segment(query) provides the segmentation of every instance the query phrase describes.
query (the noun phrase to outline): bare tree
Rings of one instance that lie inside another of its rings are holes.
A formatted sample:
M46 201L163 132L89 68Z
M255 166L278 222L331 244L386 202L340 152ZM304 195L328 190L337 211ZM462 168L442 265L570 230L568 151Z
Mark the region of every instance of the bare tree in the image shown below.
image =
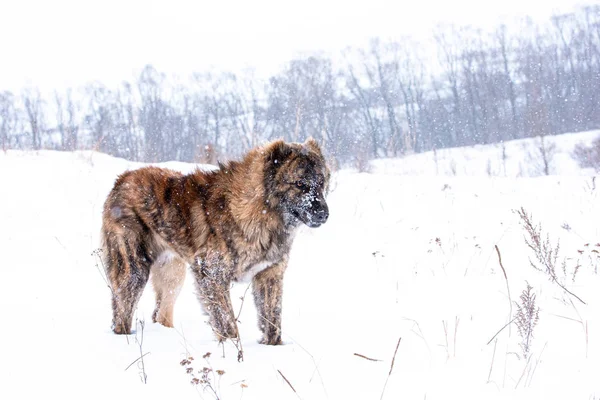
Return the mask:
M39 89L28 88L23 91L22 96L30 131L32 147L35 151L41 149L42 145L42 135L44 128L44 104Z
M125 157L132 160L140 160L142 156L141 151L143 147L141 143L142 140L137 121L138 107L136 103L133 87L130 83L124 82L116 95L116 115L118 130L122 136L120 153Z
M14 95L10 92L6 91L4 92L0 92L0 139L2 150L6 152L7 149L10 148L10 135L14 133L17 120L17 115L14 102Z
M520 127L518 122L517 109L517 99L513 74L510 67L509 52L512 52L511 41L508 35L506 25L502 24L497 29L495 35L500 56L501 56L503 74L497 83L503 84L506 91L510 106L511 123L506 125L510 138L514 139L520 136Z
M172 108L165 98L163 93L165 81L165 75L159 72L152 65L147 65L143 70L138 79L137 85L141 101L139 113L139 124L144 134L145 145L144 148L144 160L152 162L157 162L164 161L174 158L170 150L174 150L172 146L174 141L172 136L173 132L169 130L169 120L172 115Z
M354 121L354 129L364 134L360 136L361 142L370 142L370 153L372 158L378 158L380 155L380 149L384 140L382 137L382 121L376 110L377 105L376 90L363 74L357 73L354 65L354 61L347 58L352 57L363 57L362 63L367 70L366 75L372 77L368 70L368 65L365 52L353 52L357 54L347 55L351 52L347 51L346 56L347 64L345 74L346 80L345 85L349 93L350 98L348 102L353 110L358 114ZM363 144L363 148L368 147Z
M71 151L77 149L78 141L79 124L78 120L79 104L73 100L72 89L67 89L64 97L57 91L54 93L56 112L57 129L60 134L61 140L61 149Z
M438 47L438 56L442 69L442 73L448 85L451 95L452 102L451 123L452 129L450 133L451 137L450 143L459 145L463 143L464 129L463 123L462 108L463 97L459 85L459 66L460 52L459 45L461 40L458 30L455 26L447 27L443 26L437 28L434 37Z
M17 100L8 92L0 92L0 143L3 149L14 147L38 149L44 146L63 149L92 148L117 156L146 161L178 160L215 162L221 156L237 156L264 140L279 138L301 141L310 136L315 137L338 164L364 162L372 158L458 146L600 128L600 5L580 7L573 12L554 16L544 24L525 19L515 32L500 24L488 34L473 28L439 25L432 36L440 63L425 62L419 50L426 46L406 38L374 39L365 47L345 50L343 71L337 69L331 57L317 54L292 60L265 83L250 73L238 75L217 71L196 73L185 83L175 80L150 66L145 67L139 77L116 88L108 88L98 83L88 86L84 92L70 91L55 93L52 104L45 103L38 89L27 88Z

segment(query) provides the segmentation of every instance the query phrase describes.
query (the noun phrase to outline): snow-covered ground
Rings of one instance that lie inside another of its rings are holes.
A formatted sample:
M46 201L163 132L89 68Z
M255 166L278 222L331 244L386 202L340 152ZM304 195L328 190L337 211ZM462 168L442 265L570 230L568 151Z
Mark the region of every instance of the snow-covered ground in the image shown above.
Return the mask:
M214 341L188 279L175 309L175 329L152 324L153 292L148 285L136 315L146 323L143 331L138 323L137 336L116 336L110 332L110 294L92 251L97 250L102 204L118 173L139 165L93 152L62 153L49 151L0 153L0 248L1 254L0 399L83 398L215 398L205 384L192 385L185 368L193 367L194 376L202 380L202 369L209 366L209 383L222 399L508 399L600 399L600 243L600 191L592 170L581 170L570 156L574 144L600 136L599 131L546 138L557 145L550 176L538 176L534 139L506 143L505 158L499 145L447 150L373 162L371 174L344 170L336 173L329 199L331 219L319 229L303 228L294 245L285 281L283 326L285 346L273 347L260 345L251 293L241 300L248 285L240 284L233 291L234 309L242 308L240 329L245 360L238 362L236 349L230 343L222 347ZM524 242L525 233L514 210L524 206L553 245L560 241L556 276L565 287L586 302L585 306L529 264L534 255ZM540 319L533 332L530 355L524 359L520 345L522 341L515 323L503 328L516 314L527 281L533 288ZM147 384L141 381L140 351L148 354L143 358ZM173 168L190 171L192 164L166 163ZM500 266L494 245L499 246L507 281ZM181 366L182 359L192 356L191 365Z

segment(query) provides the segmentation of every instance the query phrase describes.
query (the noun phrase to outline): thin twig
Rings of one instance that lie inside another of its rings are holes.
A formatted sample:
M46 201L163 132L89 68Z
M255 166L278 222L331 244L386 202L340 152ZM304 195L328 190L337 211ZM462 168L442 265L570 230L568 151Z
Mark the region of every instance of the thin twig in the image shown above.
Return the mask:
M429 354L431 358L431 354L432 355L430 346L429 345L419 324L416 320L410 318L404 317L402 318L406 320L413 322L413 327L411 327L411 332L412 332L417 336L421 338L426 346ZM414 330L414 326L416 326L418 330L418 332Z
M139 321L139 322L141 334L141 339L138 339L137 333L137 329L136 331L136 335L135 339L139 346L140 354L140 358L139 358L141 365L140 370L141 368L141 378L143 383L146 384L147 382L147 375L145 371L145 365L143 356L143 352L144 330L145 322L146 321L143 320ZM136 324L137 326L137 322L136 320Z
M300 397L297 392L294 388L290 382L283 374L278 368L277 371L289 386L296 395L297 395L299 399Z
M503 265L500 251L497 245L494 245L495 249L497 253L500 266L502 270L504 276L508 294L509 304L509 319L511 319L513 310L512 301L509 284L506 271ZM511 330L509 326L509 337L511 333ZM510 326L510 322L509 325Z
M457 316L455 316L455 324L454 337L453 344L454 342L453 356L456 357L456 341L458 325L460 320L461 319Z
M447 323L445 320L442 320L443 330L444 328L445 340L445 347L447 354L447 359L451 358L450 357L448 340Z
M516 317L515 317L501 328L487 343L488 346L496 336L501 333L504 329L515 321Z
M401 337L400 337L397 343L391 363L389 372L384 385L381 396L380 395L380 400L383 399L383 398L387 384L393 370L395 360L398 349L401 341Z
M493 354L490 366L490 370L489 370L487 383L491 382L490 381L491 376L493 368L495 357L496 352L497 340L494 343L494 347Z
M92 255L97 257L97 261L95 263L96 268L103 279L107 286L111 291L111 292L114 296L114 293L108 281L105 273L104 274L100 268L100 264L104 270L105 271L106 271L103 260L102 261L102 256L100 255L101 251L100 249L97 249L92 252Z
M550 276L554 282L566 292L574 297L582 303L582 304L587 305L587 303L578 296L572 292L570 291L563 285L558 281L555 275L551 273Z
M243 295L240 299L241 299L241 302L239 310L235 320L239 322L239 318L241 314L247 292L249 289L251 285L249 283Z
M147 355L151 353L150 352L146 352L146 353L139 357L126 367L125 370L126 371L133 365L138 361Z
M530 370L531 373L530 373L526 379L526 381L524 385L526 387L530 386L534 375L538 365L544 352L547 345L547 341L541 351L540 354L540 355L536 360L536 362L534 366L533 365L533 370ZM529 378L529 383L527 383L527 378Z
M552 313L548 314L556 317L568 320L575 322L576 322L583 325L583 322L580 320L569 317L564 316Z
M586 351L586 360L588 357L589 339L588 322L586 319L585 326L585 333Z
M323 358L320 358L318 363L315 363L315 367L313 371L309 380L309 383L312 383L312 379L313 380L315 375L317 372L318 366L320 363L322 359Z
M243 362L244 360L243 353L244 355L243 349L242 342L240 338L232 338L230 339L238 352L237 357L237 361L239 362Z
M525 366L520 377L515 386L515 389L517 389L527 370L527 369L529 366L532 356L533 355L529 355L529 357L527 357L527 361Z
M353 353L353 355L363 358L367 360L377 362L381 362L382 360L371 358L358 353Z
M55 236L54 237L58 243L66 252L70 254L68 250L58 238L59 237Z

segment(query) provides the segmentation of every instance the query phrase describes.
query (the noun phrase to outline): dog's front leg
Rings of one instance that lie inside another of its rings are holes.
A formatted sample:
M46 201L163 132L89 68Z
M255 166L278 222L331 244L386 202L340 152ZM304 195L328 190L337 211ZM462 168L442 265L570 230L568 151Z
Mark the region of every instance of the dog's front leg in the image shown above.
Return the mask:
M281 337L281 320L282 302L283 280L284 272L287 266L287 261L283 261L268 268L256 275L253 279L253 293L258 315L258 325L263 334L260 344L274 345L278 345L282 344Z
M204 265L194 265L192 269L195 276L197 290L199 299L205 311L209 316L211 326L218 340L222 342L228 339L239 339L239 334L232 306L229 289L231 281L221 273L222 268L208 268Z

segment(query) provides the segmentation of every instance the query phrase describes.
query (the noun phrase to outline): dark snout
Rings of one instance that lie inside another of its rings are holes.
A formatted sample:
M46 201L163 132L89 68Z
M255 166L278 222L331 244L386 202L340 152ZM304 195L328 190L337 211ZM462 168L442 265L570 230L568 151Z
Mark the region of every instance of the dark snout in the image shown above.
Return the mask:
M316 227L326 222L329 216L329 212L327 204L324 200L318 200L313 203L313 221Z
M327 206L325 204L325 207L319 210L315 213L314 218L315 222L322 224L326 222L328 218L329 214Z

